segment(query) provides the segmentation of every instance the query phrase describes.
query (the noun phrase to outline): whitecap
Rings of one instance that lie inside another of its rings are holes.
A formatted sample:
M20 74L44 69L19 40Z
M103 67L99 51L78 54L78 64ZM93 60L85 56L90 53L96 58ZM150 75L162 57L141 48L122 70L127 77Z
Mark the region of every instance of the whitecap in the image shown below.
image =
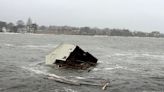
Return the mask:
M120 53L116 53L112 56L126 56L131 54Z
M15 34L22 34L20 33L16 33L6 32L2 32L4 33L0 33L1 34L12 34L10 35Z
M20 67L22 68L29 71L33 72L37 74L42 74L46 75L48 74L42 71L38 70L28 67Z
M75 90L69 88L63 87L65 92L79 92Z
M13 44L6 43L5 45L4 43L5 46L12 47L15 45Z
M114 56L119 56L117 57L122 56L128 56L128 58L142 57L146 57L155 58L164 58L164 53L153 54L149 53L137 53L133 52L129 52L127 53L116 53L111 56L111 57Z
M33 67L20 67L31 72L35 73L36 74L40 74L48 76L52 76L58 78L64 78L64 76L59 76L55 74L49 73L45 71L42 71L38 69L36 69Z
M93 71L103 71L106 70L104 71L116 69L117 68L94 68Z
M104 35L95 35L92 37L108 37L110 36Z
M56 47L56 45L48 44L46 45L25 45L21 47L23 47L36 48L49 48Z
M98 71L103 69L97 68L95 68L91 71Z
M117 65L113 66L115 67L112 67L108 68L110 67L106 68L94 68L93 71L107 71L111 70L118 69L131 70L131 69L126 68L128 67Z
M78 76L72 76L70 77L74 77L78 79L86 79L86 78Z
M117 68L104 68L104 70L112 70Z
M142 57L155 58L159 58L157 59L161 58L164 58L164 57L163 53L159 54L155 54L143 53L134 53L136 54L132 54L128 57L131 58Z
M148 54L142 54L142 56L153 57L157 58L161 58L162 57L163 59L164 55L160 55Z
M19 46L22 48L35 49L48 50L50 48L54 48L58 45L48 44L46 45L27 45Z

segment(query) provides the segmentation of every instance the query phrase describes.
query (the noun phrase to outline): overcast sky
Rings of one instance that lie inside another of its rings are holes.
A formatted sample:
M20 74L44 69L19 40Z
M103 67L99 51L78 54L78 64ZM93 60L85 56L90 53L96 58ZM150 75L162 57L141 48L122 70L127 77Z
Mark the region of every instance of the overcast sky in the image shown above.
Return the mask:
M10 21L15 23L18 20L22 20L27 21L28 17L31 17L33 21L40 25L64 25L75 26L79 27L82 26L86 26L104 28L108 27L109 28L126 28L131 30L132 31L136 30L139 31L151 32L152 31L159 31L163 33L164 33L164 0L0 0L0 20L10 22Z

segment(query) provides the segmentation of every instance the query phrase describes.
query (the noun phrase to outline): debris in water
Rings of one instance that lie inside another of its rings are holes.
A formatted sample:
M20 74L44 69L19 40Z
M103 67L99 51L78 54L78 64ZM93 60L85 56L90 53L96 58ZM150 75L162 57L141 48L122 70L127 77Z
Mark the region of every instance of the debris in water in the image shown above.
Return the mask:
M53 80L59 82L73 85L77 85L77 86L81 85L85 85L98 86L102 86L102 90L106 90L106 89L109 85L110 82L107 80L95 78L85 78L87 79L83 78L71 77L58 76L54 74L50 74L46 76L49 76L45 79Z
M86 69L90 67L95 66L97 62L97 59L89 53L84 51L78 46L71 44L63 44L59 45L56 49L55 47L55 50L48 55L46 57L46 64L49 65L54 65L54 64L58 66L59 67L73 68L78 69Z
M102 90L106 90L106 89L109 84L109 82L106 82L104 86L103 85Z
M84 51L78 46L70 44L61 44L53 51L48 55L46 57L46 64L49 65L57 65L59 67L71 68L78 69L88 69L91 67L96 65L97 63L97 59L89 53ZM109 81L104 79L92 78L88 78L74 77L58 76L54 74L45 74L47 75L46 79L53 80L55 81L64 83L74 85L84 85L101 86L103 91L107 89L105 88L109 86ZM91 70L88 70L88 71L89 72Z

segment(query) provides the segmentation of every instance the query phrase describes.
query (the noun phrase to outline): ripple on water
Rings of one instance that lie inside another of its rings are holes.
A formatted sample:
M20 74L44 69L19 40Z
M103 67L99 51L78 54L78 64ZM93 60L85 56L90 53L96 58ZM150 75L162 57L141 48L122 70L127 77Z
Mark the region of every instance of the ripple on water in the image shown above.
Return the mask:
M45 50L46 48L46 50L50 48L54 48L58 45L55 44L51 44L41 45L36 45L30 44L32 45L28 44L30 45L17 45L9 43L4 43L4 46L9 47L16 47L20 48L33 49L38 49Z

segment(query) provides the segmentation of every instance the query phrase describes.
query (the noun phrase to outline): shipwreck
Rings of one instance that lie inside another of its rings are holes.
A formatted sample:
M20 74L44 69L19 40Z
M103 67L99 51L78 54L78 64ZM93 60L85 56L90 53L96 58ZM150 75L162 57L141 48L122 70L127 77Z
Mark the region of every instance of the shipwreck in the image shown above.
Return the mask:
M50 54L46 56L46 65L57 65L59 67L71 68L80 69L87 69L87 68L95 66L97 63L97 58L96 58L88 52L86 52L79 47L79 46L71 44L61 44L55 48Z

